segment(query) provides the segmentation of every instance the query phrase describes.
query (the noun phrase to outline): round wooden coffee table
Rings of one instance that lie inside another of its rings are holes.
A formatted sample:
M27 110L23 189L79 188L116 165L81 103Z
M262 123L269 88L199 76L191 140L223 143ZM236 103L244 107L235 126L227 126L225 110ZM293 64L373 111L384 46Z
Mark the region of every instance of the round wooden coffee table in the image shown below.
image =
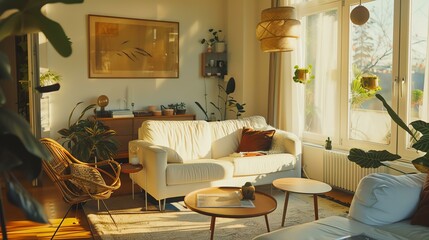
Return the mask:
M190 193L185 196L184 201L185 205L191 210L201 214L211 216L211 220L210 227L211 234L210 239L213 239L215 226L216 217L229 218L248 218L260 216L264 216L268 232L270 231L267 215L275 210L277 206L276 200L271 196L261 192L255 191L255 200L253 200L254 208L230 207L207 207L203 208L197 206L197 194L212 194L231 193L235 191L239 191L241 189L238 187L212 187L210 188L201 189Z
M285 199L282 220L282 228L284 225L288 203L289 196L290 192L297 193L309 194L313 194L314 202L315 220L318 220L318 209L317 194L328 192L332 190L332 187L325 183L318 181L309 179L301 178L280 178L282 179L277 179L273 181L273 185L277 188L285 191Z

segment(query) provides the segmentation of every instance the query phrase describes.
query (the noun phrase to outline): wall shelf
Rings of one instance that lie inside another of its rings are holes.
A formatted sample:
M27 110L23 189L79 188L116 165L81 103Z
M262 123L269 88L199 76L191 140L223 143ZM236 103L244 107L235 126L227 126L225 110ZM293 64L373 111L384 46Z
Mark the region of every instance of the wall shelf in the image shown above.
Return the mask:
M219 52L205 52L207 53L202 53L201 59L202 67L202 76L205 77L215 77L222 78L228 73L227 70L227 53L225 52L217 53Z

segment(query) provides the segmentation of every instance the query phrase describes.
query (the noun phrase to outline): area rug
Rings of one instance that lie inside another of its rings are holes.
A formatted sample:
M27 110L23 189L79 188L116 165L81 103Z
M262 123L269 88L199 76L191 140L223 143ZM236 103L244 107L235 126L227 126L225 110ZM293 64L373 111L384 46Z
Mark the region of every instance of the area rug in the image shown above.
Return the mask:
M193 212L183 207L182 202L168 203L172 206L164 212L159 212L156 207L151 204L149 210L145 211L143 194L139 194L134 200L129 196L114 197L106 201L111 213L117 224L117 228L105 210L101 207L100 211L97 211L96 202L89 202L84 206L84 210L88 217L90 224L100 238L104 240L119 239L127 239L131 240L136 239L164 239L168 240L193 239L210 239L210 233L209 229L210 223L210 217ZM215 239L230 240L244 239L249 240L258 235L267 232L264 216L262 216L260 217L240 219L218 218L216 220L215 231L214 235ZM314 221L314 214L313 199L312 195L298 194L291 194L289 200L285 226L289 226ZM257 187L257 190L273 195L277 201L277 209L268 216L271 231L281 228L281 223L284 200L284 192L272 188L268 185ZM348 207L344 206L325 198L318 198L319 208L319 218L335 215L338 216L347 216Z

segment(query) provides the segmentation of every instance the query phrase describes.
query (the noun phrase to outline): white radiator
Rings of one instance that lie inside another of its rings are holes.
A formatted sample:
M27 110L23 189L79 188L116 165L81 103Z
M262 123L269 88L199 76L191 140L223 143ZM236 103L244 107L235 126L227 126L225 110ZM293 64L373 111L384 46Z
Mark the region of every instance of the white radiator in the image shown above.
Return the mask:
M327 151L325 150L323 154L323 181L333 187L353 192L355 191L360 180L365 176L371 173L387 172L386 167L383 166L378 168L362 168L358 165L347 158L349 152L331 151Z

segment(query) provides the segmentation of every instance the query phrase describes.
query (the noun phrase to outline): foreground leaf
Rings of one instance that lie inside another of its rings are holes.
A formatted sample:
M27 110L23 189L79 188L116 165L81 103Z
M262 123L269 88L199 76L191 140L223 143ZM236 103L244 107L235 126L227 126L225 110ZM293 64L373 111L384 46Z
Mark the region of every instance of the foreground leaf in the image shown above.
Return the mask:
M349 153L348 158L350 161L354 162L363 168L377 168L381 166L388 166L381 162L388 161L392 161L397 160L401 158L402 157L396 154L393 154L385 150L379 151L371 150L367 152L364 151L360 149L354 148L352 148Z
M21 209L22 209L26 216L29 220L41 223L49 223L48 217L46 215L43 207L39 204L37 200L32 197L22 186L20 183L11 177L7 177L7 196L9 201Z
M84 0L45 0L41 1L31 0L0 0L0 15L9 10L13 10L14 12L0 21L0 40L13 35L23 35L28 33L43 32L52 45L61 56L65 57L70 56L72 51L71 47L71 43L60 25L43 15L41 8L45 5L51 3L63 3L67 4L82 3Z
M412 161L412 163L417 170L423 173L429 173L429 154L427 154L423 156L416 159Z
M402 120L390 106L386 101L380 94L376 94L375 96L380 100L390 116L395 123L410 134L413 138L413 139L417 140L410 128L409 129L406 123Z

